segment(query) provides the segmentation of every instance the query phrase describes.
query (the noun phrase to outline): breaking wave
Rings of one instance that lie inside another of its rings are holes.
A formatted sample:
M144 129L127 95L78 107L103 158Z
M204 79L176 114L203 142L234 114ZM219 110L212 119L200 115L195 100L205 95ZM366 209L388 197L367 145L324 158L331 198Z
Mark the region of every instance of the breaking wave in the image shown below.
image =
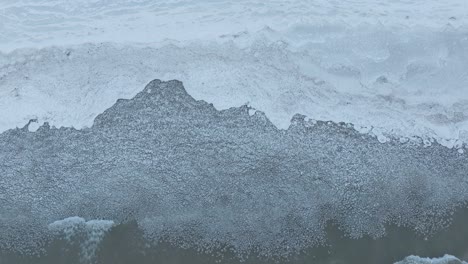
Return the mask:
M394 137L404 140L422 140L426 146L434 142L463 151L468 140L468 82L465 71L468 66L467 30L449 25L439 28L411 27L407 28L368 24L359 24L352 27L339 22L330 24L294 24L281 30L268 27L255 31L229 32L210 39L194 40L167 40L149 44L90 43L71 46L62 45L40 49L21 49L0 55L0 130L19 127L30 119L37 118L42 125L44 121L56 126L89 127L96 116L110 106L119 98L130 98L137 93L138 89L157 75L164 79L178 79L184 82L189 93L196 98L212 103L219 110L248 103L252 107L262 110L278 128L286 129L293 114L299 113L316 120L352 123L357 131L375 136L383 143Z
M0 198L3 206L0 221L0 249L17 251L27 254L40 250L52 234L64 234L65 240L78 234L84 245L82 257L93 257L96 244L112 225L135 221L149 241L164 241L208 251L227 246L240 255L253 251L263 256L286 256L326 242L326 226L334 222L349 238L380 237L385 236L388 225L404 226L423 236L428 236L450 225L453 212L468 201L467 156L437 144L425 148L422 143L392 139L384 145L371 136L363 135L345 123L307 121L303 115L295 115L286 131L276 128L263 113L245 106L218 111L211 104L193 99L178 81L162 82L155 79L132 99L120 99L111 107L96 117L92 127L80 130L65 127L57 129L46 123L33 132L29 131L30 123L22 128L7 130L0 135ZM87 221L83 219L108 219L108 221ZM67 218L75 214L83 218Z

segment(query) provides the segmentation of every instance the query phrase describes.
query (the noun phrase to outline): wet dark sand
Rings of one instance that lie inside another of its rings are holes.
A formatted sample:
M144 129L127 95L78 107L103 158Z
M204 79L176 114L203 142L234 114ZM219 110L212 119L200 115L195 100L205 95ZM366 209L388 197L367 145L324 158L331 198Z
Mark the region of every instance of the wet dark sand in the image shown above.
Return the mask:
M87 263L108 264L131 264L135 263L144 264L156 263L167 264L194 264L227 263L231 264L240 263L250 264L273 263L327 263L340 264L393 263L401 260L408 255L415 255L427 257L440 257L446 254L451 254L463 260L468 260L468 208L458 210L454 216L452 224L447 228L436 233L432 237L425 238L406 228L391 226L387 227L388 233L384 238L375 239L368 237L357 239L346 238L343 233L333 225L327 227L328 245L311 248L299 254L294 254L286 259L270 259L252 254L241 259L229 250L220 250L209 253L200 252L195 249L185 249L169 243L160 243L150 246L145 239L135 223L130 223L114 227L106 236L100 244L95 257L93 261L85 260L80 256L79 244L72 246L64 241L55 241L46 246L46 253L40 256L24 256L5 252L1 253L0 263L5 264L75 264Z

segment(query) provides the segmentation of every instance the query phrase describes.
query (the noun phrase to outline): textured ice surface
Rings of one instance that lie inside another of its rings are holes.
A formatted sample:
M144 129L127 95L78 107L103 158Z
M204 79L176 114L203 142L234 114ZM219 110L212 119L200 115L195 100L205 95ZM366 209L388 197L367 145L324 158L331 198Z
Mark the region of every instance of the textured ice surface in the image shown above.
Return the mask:
M95 116L110 106L117 98L130 98L155 75L165 79L178 79L184 82L190 95L214 104L218 110L246 103L263 111L276 126L286 129L293 114L300 113L317 120L353 123L361 132L373 134L383 143L392 135L406 140L415 136L424 139L428 146L434 139L445 146L459 148L468 141L468 3L464 0L438 1L434 0L390 1L377 0L309 1L205 1L131 1L77 0L72 2L61 0L4 0L0 5L0 69L0 131L20 126L32 118L38 118L39 124L47 121L56 126L71 126L78 128L91 124Z
M440 258L423 258L415 256L411 256L407 257L403 260L396 263L394 264L467 264L467 262L462 261L455 257L450 255L446 255Z
M378 237L385 234L385 224L404 225L426 235L450 224L450 213L468 200L467 156L437 144L428 147L412 142L402 143L396 139L381 145L377 139L361 134L346 124L306 121L303 115L295 115L288 130L278 130L260 110L251 115L247 105L218 112L212 105L189 96L179 81L162 82L155 79L132 99L120 99L111 107L96 117L92 126L86 129L55 128L45 124L32 133L27 127L4 131L0 136L0 196L1 206L0 225L0 248L29 251L39 247L50 234L48 224L77 214L78 226L89 225L82 219L106 219L119 223L135 219L148 238L156 242L161 239L182 245L206 249L228 246L239 252L255 250L264 255L287 254L323 242L324 228L330 221L336 223L351 237L371 236ZM65 226L72 220L66 219L51 226Z

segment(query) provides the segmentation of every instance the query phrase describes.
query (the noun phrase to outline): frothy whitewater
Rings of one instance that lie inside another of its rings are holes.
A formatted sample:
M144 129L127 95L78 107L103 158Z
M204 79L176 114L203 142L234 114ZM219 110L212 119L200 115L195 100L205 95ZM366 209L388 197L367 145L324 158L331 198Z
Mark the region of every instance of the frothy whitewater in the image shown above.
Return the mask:
M468 5L465 0L359 1L223 1L77 0L3 0L0 4L0 197L0 262L22 263L16 256L36 256L65 245L78 262L98 262L100 244L118 248L108 237L118 236L118 229L128 225L141 236L142 249L161 242L206 252L225 249L237 257L253 251L264 257L289 256L326 243L329 225L336 226L345 238L384 238L395 225L424 238L450 228L456 208L466 207L468 189L466 145L468 141ZM432 259L397 255L400 259L386 258L386 262L415 263L462 263L453 256ZM457 246L468 242L462 239L453 244L441 234L435 241L445 241L447 251L434 250L432 257L440 257L445 253L466 259L465 251ZM348 247L358 251L359 242ZM112 264L124 260L114 256ZM180 81L161 82L153 78ZM463 235L463 225L456 225ZM445 231L453 237L457 232Z
M395 140L383 144L371 136L363 135L345 123L307 121L303 115L294 115L287 130L277 129L263 113L244 106L218 111L209 103L192 99L179 81L162 82L155 79L132 99L120 99L110 108L97 116L90 128L79 130L72 128L55 128L46 123L33 132L29 131L30 122L25 127L5 131L0 136L1 186L2 211L0 247L7 251L18 251L23 254L40 253L41 245L47 244L53 234L63 234L67 242L76 239L82 242L82 256L94 257L94 248L113 225L135 222L148 241L155 243L162 241L207 252L228 248L240 256L254 252L265 257L284 257L326 243L326 227L333 222L346 237L356 239L369 236L376 239L385 236L389 225L408 228L416 235L428 237L450 226L453 214L457 208L466 205L468 184L466 174L468 164L466 155L437 144L427 147L420 143ZM108 221L87 221L83 219L104 219ZM68 218L75 215L83 218Z
M58 126L71 126L78 128L91 125L94 118L120 98L131 98L143 86L155 77L182 80L191 95L214 104L217 109L225 109L247 103L251 106L262 110L277 127L286 129L292 116L299 113L316 120L352 123L358 131L375 136L383 143L394 137L404 140L422 139L427 146L435 142L465 152L464 144L468 143L468 55L467 2L457 0L441 3L437 1L395 1L391 3L375 1L318 1L313 4L303 1L275 1L271 2L241 1L234 3L219 1L168 1L157 3L150 1L76 1L7 1L0 9L0 130L19 127L32 118Z

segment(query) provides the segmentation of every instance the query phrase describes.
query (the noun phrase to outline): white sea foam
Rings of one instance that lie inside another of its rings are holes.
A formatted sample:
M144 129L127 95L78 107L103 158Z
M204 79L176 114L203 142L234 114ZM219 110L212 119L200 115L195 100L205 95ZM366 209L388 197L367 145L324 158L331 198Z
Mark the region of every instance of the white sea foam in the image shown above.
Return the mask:
M449 255L444 255L443 257L439 258L423 258L416 256L410 256L406 257L404 260L394 263L397 264L468 264L467 262L462 261L459 259L453 256Z
M132 100L121 100L96 119L94 128L86 131L67 129L50 129L45 125L32 134L25 129L8 131L0 137L3 151L0 155L2 176L0 180L0 198L3 202L0 246L19 251L44 245L44 225L69 215L84 215L91 218L111 219L119 224L133 219L151 243L163 240L203 250L217 249L222 245L230 245L240 256L256 249L262 256L285 256L324 242L327 223L334 222L349 238L359 238L368 235L376 239L385 235L388 223L409 227L419 234L428 235L449 225L452 221L450 214L467 201L466 158L453 151L437 147L425 149L409 144L382 145L349 130L349 126L321 122L304 124L303 116L296 115L289 131L282 133L272 128L260 111L249 117L247 106L218 113L206 103L194 102L178 81L164 82L154 80ZM103 229L97 229L97 239L93 239L93 223L74 217L52 223L49 227L67 241L83 241L85 259L93 255L103 234ZM195 147L202 146L197 153L183 149L171 150L187 143ZM135 149L133 153L121 149Z
M47 121L56 126L90 127L94 117L112 105L119 98L131 98L152 78L182 80L188 92L197 99L203 99L222 109L247 103L256 109L262 110L280 128L288 128L290 118L296 113L302 113L313 119L350 122L359 132L373 134L383 143L396 136L402 141L419 140L426 146L436 141L450 148L462 148L468 141L468 8L466 0L438 1L375 1L371 0L317 1L225 1L80 0L76 1L52 0L4 0L0 5L0 131L25 125L29 119L39 119L30 130ZM91 249L113 223L109 221L88 221L74 217L50 224L51 230L71 239L76 233L89 234ZM144 220L142 226L158 223L157 218ZM92 256L95 252L85 250L83 256Z
M29 119L38 118L39 123L47 121L56 126L73 126L77 128L91 125L93 118L120 98L130 98L149 81L154 78L182 80L191 96L213 103L219 110L248 103L265 112L275 125L282 128L288 127L290 118L296 113L304 114L314 119L353 123L357 130L375 135L383 143L392 137L408 139L421 138L425 145L430 145L435 141L450 148L461 148L468 140L468 77L464 70L468 67L468 40L462 30L390 29L380 25L365 25L350 29L344 25L301 25L282 32L266 28L256 32L247 32L241 36L229 35L214 41L180 42L165 42L149 45L89 44L38 50L20 50L0 56L0 130L23 126Z
M461 148L468 140L468 29L468 4L461 0L446 2L434 1L342 1L334 4L328 1L271 1L266 4L260 1L239 1L235 3L219 1L73 1L22 1L3 1L0 7L0 61L0 131L23 125L31 118L38 118L40 123L48 121L57 126L88 127L95 116L111 105L119 98L130 98L146 83L154 78L182 80L191 95L213 103L217 108L222 109L247 103L265 112L278 127L286 128L293 114L302 113L314 119L353 123L357 130L375 135L383 143L393 137L405 139L422 138L426 146L436 141L450 148ZM121 43L117 44L100 44L103 42Z
M60 237L61 236L69 243L79 243L80 249L80 256L84 262L88 263L92 261L95 255L99 245L107 231L108 231L114 226L114 222L109 220L93 220L87 221L80 217L71 217L56 221L49 225L49 229L54 233Z
M53 45L114 41L121 42L155 42L165 39L185 40L217 38L221 35L244 31L254 32L267 25L276 29L284 29L298 23L319 24L335 24L340 21L350 25L377 24L414 28L420 26L439 28L449 23L455 27L466 25L468 20L467 3L463 0L440 1L436 0L389 1L381 0L349 0L335 1L319 0L311 2L306 0L276 0L272 1L246 0L233 1L213 0L191 0L187 1L177 0L160 1L144 0L78 0L74 1L58 0L3 0L0 6L0 50L9 51L24 47L42 47ZM315 41L326 39L326 32L322 32ZM374 57L383 57L385 53L373 52ZM300 37L308 36L307 30Z

